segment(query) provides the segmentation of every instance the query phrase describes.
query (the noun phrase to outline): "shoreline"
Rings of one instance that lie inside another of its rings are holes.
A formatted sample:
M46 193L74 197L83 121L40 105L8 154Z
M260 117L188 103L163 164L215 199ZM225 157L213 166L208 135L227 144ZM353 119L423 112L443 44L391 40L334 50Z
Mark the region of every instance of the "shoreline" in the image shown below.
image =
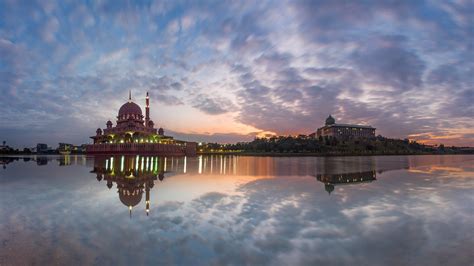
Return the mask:
M226 153L206 152L198 153L196 155L232 155L245 156L268 157L356 157L379 156L399 156L422 155L474 155L474 152L445 153L384 153L362 154L358 154L336 153L332 154L314 153L286 153L264 152L230 152Z
M473 152L444 153L385 153L363 154L344 154L336 153L332 154L310 153L286 153L264 152L202 152L195 155L197 156L189 156L189 157L216 155L228 155L243 156L266 157L357 157L380 156L411 156L434 155L474 155ZM38 154L18 153L16 154L0 154L0 157L28 156L72 156L83 155L93 157L98 155L82 153L68 154ZM121 155L119 154L102 154L105 155ZM159 156L157 155L149 154L148 156ZM174 157L182 157L180 156L171 156Z

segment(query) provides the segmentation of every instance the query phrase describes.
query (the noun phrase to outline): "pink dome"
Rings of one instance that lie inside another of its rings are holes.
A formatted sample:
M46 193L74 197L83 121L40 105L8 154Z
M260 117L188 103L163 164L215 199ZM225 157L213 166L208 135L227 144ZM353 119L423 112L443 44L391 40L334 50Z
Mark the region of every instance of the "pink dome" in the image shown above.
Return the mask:
M129 114L142 115L142 111L140 107L136 104L132 102L128 102L121 106L120 110L119 108L119 113L118 115L120 116Z

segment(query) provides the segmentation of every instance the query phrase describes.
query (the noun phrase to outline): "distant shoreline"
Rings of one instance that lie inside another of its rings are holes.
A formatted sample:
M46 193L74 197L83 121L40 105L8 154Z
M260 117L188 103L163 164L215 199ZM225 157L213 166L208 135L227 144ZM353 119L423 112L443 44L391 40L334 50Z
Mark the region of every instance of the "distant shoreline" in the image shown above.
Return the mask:
M205 152L199 153L196 155L228 155L251 156L278 157L342 157L349 156L353 157L358 156L362 157L367 156L392 156L401 155L405 156L410 155L474 155L474 150L469 152L444 153L434 153L436 152L430 153L426 152L422 153L373 153L361 154L339 153L290 153L268 152Z
M343 153L315 153L307 152L297 153L293 152L289 153L279 152L198 152L196 156L203 155L207 156L210 155L228 155L249 156L272 157L348 157L383 156L391 156L426 155L474 155L474 150L469 151L445 153L435 152L406 153L369 153L365 154ZM64 154L51 153L47 154L23 153L10 153L4 154L0 153L0 156L60 156ZM69 156L80 155L86 155L93 156L95 155L84 153L76 153L72 154L68 154ZM120 155L118 154L103 154L106 155ZM149 156L154 156L152 155L146 155Z

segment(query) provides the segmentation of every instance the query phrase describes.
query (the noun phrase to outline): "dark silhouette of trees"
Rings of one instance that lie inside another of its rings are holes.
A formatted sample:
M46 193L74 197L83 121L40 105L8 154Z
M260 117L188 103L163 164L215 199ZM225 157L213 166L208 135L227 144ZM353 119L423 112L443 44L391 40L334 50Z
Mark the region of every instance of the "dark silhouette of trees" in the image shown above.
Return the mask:
M414 141L386 138L380 135L373 138L357 138L339 139L331 137L322 137L314 138L304 135L296 136L275 136L268 138L256 138L252 141L248 142L241 142L234 144L228 144L208 143L203 145L203 152L237 152L261 154L303 154L340 155L372 155L395 154L429 154L434 153L438 154L451 153L460 153L462 149L455 147L446 148L442 144L438 148L418 143Z

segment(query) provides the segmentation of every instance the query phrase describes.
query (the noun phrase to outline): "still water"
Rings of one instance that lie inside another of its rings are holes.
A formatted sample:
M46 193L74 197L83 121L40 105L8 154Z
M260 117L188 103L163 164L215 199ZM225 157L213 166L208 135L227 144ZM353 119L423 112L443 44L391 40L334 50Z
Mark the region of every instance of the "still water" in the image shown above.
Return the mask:
M204 265L426 265L474 265L474 156L386 156L364 157L268 157L204 156L192 158L167 158L135 156L91 157L70 155L53 157L0 157L0 265L90 265L132 265L153 264Z

